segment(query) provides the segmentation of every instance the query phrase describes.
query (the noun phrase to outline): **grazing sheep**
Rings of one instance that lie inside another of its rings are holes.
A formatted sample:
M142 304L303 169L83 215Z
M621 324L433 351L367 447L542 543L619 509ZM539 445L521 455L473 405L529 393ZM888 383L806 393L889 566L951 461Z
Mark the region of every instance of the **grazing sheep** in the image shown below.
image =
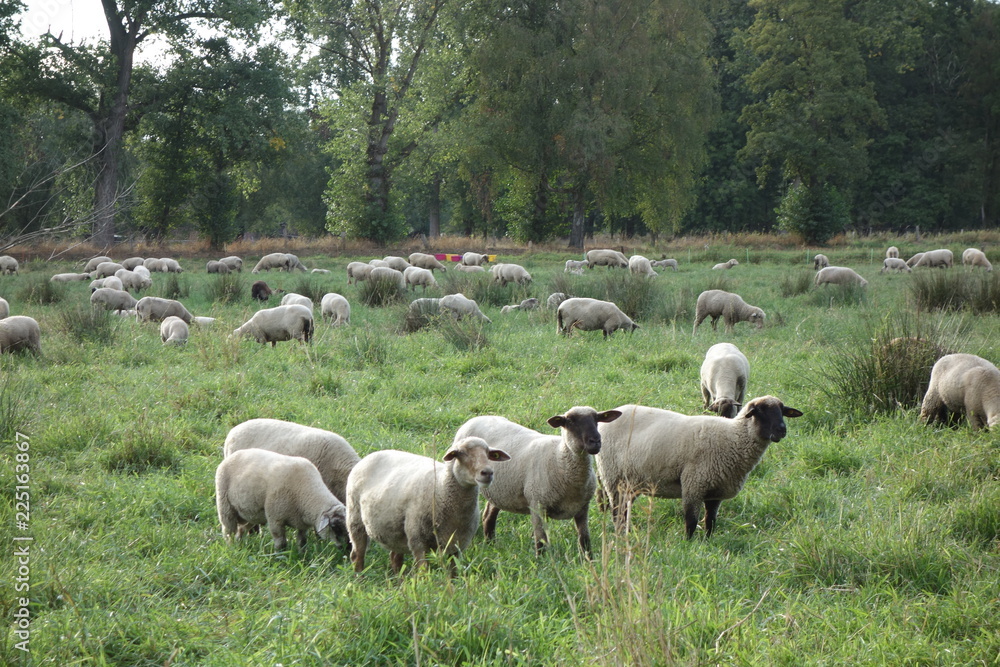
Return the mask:
M293 340L299 340L304 343L309 343L314 331L314 322L311 309L297 304L277 306L273 308L260 310L241 326L234 330L233 336L237 337L246 336L254 338L257 342L265 344L270 342L273 348L277 342Z
M560 292L556 292L549 295L547 299L546 304L547 309L557 309L560 304L567 299L570 298L567 294Z
M425 566L427 551L440 551L450 558L467 549L478 527L479 492L489 486L494 476L493 463L510 459L504 451L492 448L481 438L467 438L453 444L444 455L443 464L431 458L396 450L376 451L363 458L349 474L346 491L347 520L352 546L351 559L357 572L363 571L369 540L374 540L390 551L392 571L399 574L406 551L412 552L415 569Z
M412 332L416 331L430 323L431 319L440 315L441 310L440 305L441 299L435 298L418 298L410 303L405 318L405 328L407 332Z
M166 267L166 272L171 273L182 273L183 269L177 261L171 258L161 258L160 260Z
M817 254L814 258L814 270L818 271L823 268L830 266L829 260L826 255L822 254Z
M628 261L628 267L631 274L636 275L640 275L648 277L657 277L658 275L653 268L650 261L646 257L639 255L632 255Z
M255 448L267 450L281 454L306 458L316 467L325 486L339 499L346 499L346 486L349 473L361 458L343 437L330 431L281 420L257 418L243 422L229 430L224 443L224 456L228 457L238 451Z
M899 258L899 252L898 248L894 246L890 246L886 251L885 258Z
M951 268L953 265L953 252L948 249L938 249L923 253L921 257L912 266L913 268L922 267L928 267Z
M117 271L124 268L122 265L114 262L103 262L97 266L93 273L93 278L106 278L112 276L114 276Z
M160 321L170 316L177 316L189 325L194 317L179 301L157 297L147 296L139 300L135 306L139 321Z
M272 294L285 292L284 290L278 289L273 290L263 281L255 281L251 287L251 297L256 300L267 302Z
M348 264L346 268L348 279L348 285L358 282L365 281L374 267L365 263L355 261Z
M149 288L152 284L151 279L133 271L126 269L121 269L115 273L114 277L121 281L122 289L132 290L137 292ZM107 287L106 283L104 286Z
M735 324L744 321L754 324L758 329L763 327L766 316L762 309L748 304L737 294L721 290L708 290L702 292L697 299L693 333L696 333L698 327L706 317L710 317L713 331L717 330L717 320L722 317L727 332L732 332Z
M0 296L0 319L4 319L8 317L10 313L9 303L4 299Z
M583 270L590 267L587 260L566 260L565 265L564 272L569 273L582 273Z
M911 267L915 267L918 262L922 259L925 253L917 253L907 260L906 259L906 264Z
M378 266L372 268L367 279L373 282L383 281L395 283L400 291L406 291L406 283L402 272L390 267Z
M346 508L325 485L315 465L303 457L286 455L262 449L244 449L226 457L218 466L215 477L217 510L223 533L227 541L238 540L254 526L266 524L272 536L275 550L283 550L287 547L286 526L297 529L297 542L299 549L304 549L309 530L314 530L321 539L333 540L340 546L346 546Z
M621 252L610 249L595 249L586 252L586 259L588 268L592 268L595 266L605 266L619 268L628 268L628 260Z
M403 272L412 265L404 258L397 256L387 256L382 259L386 263L385 265L398 271Z
M714 270L726 270L730 269L734 266L738 265L740 263L735 259L731 259L726 262L716 264L711 268Z
M294 254L286 253L277 252L270 253L262 257L251 272L255 274L264 271L277 270L290 272L295 269L306 271L306 268Z
M597 424L615 421L622 413L614 410L599 412L587 406L576 406L561 415L552 416L547 422L551 427L560 429L560 435L545 435L500 416L479 416L466 421L456 432L455 443L472 436L481 438L491 446L503 450L511 456L511 461L496 470L492 484L482 491L488 502L483 514L483 529L487 539L494 539L497 517L501 511L531 515L536 553L542 552L549 542L545 527L546 519L575 521L580 549L590 556L590 538L588 524L589 503L597 487L591 457L601 451L601 438Z
M39 356L42 352L40 342L41 334L38 322L29 316L8 316L0 320L0 353L11 353L19 351L28 351Z
M165 344L185 344L189 336L189 329L188 324L178 317L174 316L169 316L161 322L160 329L161 341Z
M451 294L440 298L439 305L441 309L449 311L459 320L468 317L475 318L487 323L491 323L491 321L480 309L476 301L469 299L461 294Z
M321 317L330 320L331 325L336 327L345 326L350 324L350 305L347 299L342 295L335 293L325 293L321 300Z
M984 252L975 248L967 248L962 255L962 262L963 266L968 265L974 267L979 267L983 268L988 272L992 272L992 266Z
M404 281L408 288L412 288L415 291L416 286L422 286L424 293L428 287L437 288L438 284L435 279L431 270L412 266L410 266L403 271Z
M115 276L98 279L91 282L90 287L92 293L100 288L106 288L124 291L124 286L121 280Z
M485 254L481 254L473 252L465 252L462 257L461 264L467 266L481 266L484 264L489 262L489 256Z
M0 275L11 274L19 274L19 264L16 259L8 255L0 256Z
M856 285L862 287L866 287L868 283L865 279L853 270L847 267L831 266L826 266L815 274L814 282L817 287L828 284L843 285Z
M210 274L226 274L230 273L230 268L225 264L216 260L209 260L206 265L206 271Z
M905 272L909 273L913 270L907 265L905 261L898 258L887 258L883 260L883 266L879 273L884 273L892 271L899 272Z
M104 262L114 262L111 258L107 256L98 256L88 260L83 269L83 271L89 274L94 271L95 271L98 265Z
M677 259L669 258L665 259L651 261L651 266L655 268L655 267L666 268L670 268L674 271L678 271L678 264Z
M689 416L666 410L636 405L625 405L615 409L623 415L614 423L599 425L604 446L596 458L598 475L609 500L615 525L621 530L627 529L633 499L640 494L656 497L682 499L686 535L689 540L697 528L700 508L704 503L706 537L712 534L721 501L735 497L771 442L779 442L786 434L785 417L794 418L803 415L799 410L786 406L772 395L749 400L733 420L715 416Z
M92 306L100 306L106 310L110 310L118 312L133 310L137 308L138 302L131 294L123 290L105 287L101 287L93 291L90 298Z
M243 265L243 260L237 256L227 256L217 261L227 266L230 271L241 272Z
M149 271L155 273L165 273L169 271L166 263L164 260L157 258L146 258L143 263L143 266Z
M595 299L578 297L567 299L561 302L557 309L557 334L571 334L574 328L584 331L590 331L601 330L605 339L618 330L630 332L640 327L623 312L614 303Z
M521 310L536 310L539 306L539 301L535 297L522 300L519 304L507 305L503 306L501 310L501 314L505 314L511 312Z
M210 327L214 325L216 318L203 316L193 316L193 324L203 327Z
M527 285L532 282L532 278L529 272L522 266L517 264L503 263L493 265L491 269L494 282L499 282L501 286L505 286L509 283L514 283L520 285Z
M931 371L930 382L921 405L920 419L929 425L935 422L947 423L955 417L965 414L973 430L988 429L1000 424L1000 369L987 360L972 354L949 354L938 359Z
M143 276L145 278L151 278L151 274L148 268L143 265L139 265L132 269L133 273Z
M447 271L447 268L433 255L417 252L413 252L408 257L409 264L413 266L433 271L436 270Z
M331 273L331 271L327 269L315 268L314 268L309 272L313 274L326 275L332 274Z
M140 257L130 257L120 262L123 267L128 270L132 271L138 266L142 266L145 260L144 258Z
M374 268L384 267L385 268L392 268L386 260L382 259L376 259L369 260L368 265Z
M750 370L747 358L736 346L730 343L718 343L709 348L700 370L701 390L706 408L726 418L734 418L738 413L743 403Z
M478 265L469 265L459 264L453 267L456 271L467 273L485 273L485 267Z
M280 305L289 305L296 304L304 306L312 311L314 307L313 301L309 297L299 294L293 292L289 292L284 295L280 301Z
M90 280L90 273L60 273L54 275L50 278L50 282L73 282Z

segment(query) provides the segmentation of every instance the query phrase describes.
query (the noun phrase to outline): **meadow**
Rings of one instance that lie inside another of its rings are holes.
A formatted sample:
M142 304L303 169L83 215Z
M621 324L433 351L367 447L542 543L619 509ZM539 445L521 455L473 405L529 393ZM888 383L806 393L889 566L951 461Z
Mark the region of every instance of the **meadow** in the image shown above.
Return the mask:
M0 383L1 540L8 555L0 560L0 663L39 665L818 665L823 664L1000 665L1000 441L995 433L922 425L912 396L907 395L891 358L872 364L880 345L895 336L917 336L1000 363L998 312L986 306L933 307L965 287L1000 294L1000 279L962 268L879 275L883 247L845 247L825 250L834 264L851 266L870 281L866 289L814 288L811 252L718 245L676 253L681 268L650 281L603 269L568 276L561 265L577 254L547 250L497 258L525 265L535 278L531 286L499 288L476 276L438 275L441 285L476 299L493 324L445 323L405 332L405 301L370 308L362 303L362 286L346 285L345 265L375 256L299 255L307 266L329 269L332 274L261 274L272 287L318 296L338 291L352 302L351 326L335 329L319 320L312 344L280 343L275 348L228 336L261 305L248 298L252 275L207 276L203 259L181 259L185 274L156 274L149 294L179 298L193 314L218 318L211 328L193 327L186 347L162 346L157 325L90 312L88 283L51 285L48 276L75 267L72 262L27 261L18 276L0 276L0 295L43 327L42 356L4 355ZM580 556L572 522L549 522L550 548L536 558L528 516L501 514L493 544L477 536L452 579L437 561L427 571L391 576L387 551L373 545L364 575L355 575L345 551L312 537L306 549L275 553L266 530L234 546L223 541L214 505L214 474L228 429L250 418L271 417L325 428L343 435L361 455L391 447L441 458L459 425L475 415L499 414L548 434L547 418L578 404L603 410L632 402L700 415L699 368L707 348L720 340L736 343L752 364L747 397L771 394L804 413L766 453L737 498L723 502L713 537L685 540L679 500L638 500L629 534L615 534L608 513L591 504L592 562ZM556 291L616 300L641 326L605 340L599 332L558 336L552 310L500 314L500 306ZM712 287L736 292L768 313L765 327L691 331L697 294ZM26 531L15 524L15 442L28 442L30 521ZM30 651L18 649L18 600L26 596L30 615ZM15 548L29 544L29 592L21 590ZM732 256L741 263L728 272L709 270Z

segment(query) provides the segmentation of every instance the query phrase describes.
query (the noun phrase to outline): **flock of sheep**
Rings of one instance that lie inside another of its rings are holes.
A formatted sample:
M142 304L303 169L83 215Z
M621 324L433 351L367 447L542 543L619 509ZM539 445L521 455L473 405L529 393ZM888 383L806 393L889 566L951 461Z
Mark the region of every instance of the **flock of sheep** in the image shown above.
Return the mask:
M785 419L803 415L771 395L745 401L750 369L746 356L732 343L719 343L708 349L699 374L705 408L718 415L689 415L631 403L602 411L579 405L547 420L559 434L544 434L500 416L476 416L460 426L442 460L394 450L375 451L362 459L345 439L330 431L272 419L252 419L230 430L216 474L216 507L225 538L239 538L257 525L268 525L276 549L286 548L285 528L295 527L300 547L310 532L350 547L355 570L362 571L371 541L389 550L392 569L398 573L408 552L419 567L430 551L453 557L468 547L481 522L486 540L492 539L500 512L530 515L536 551L548 545L547 520L574 520L581 551L590 555L589 506L598 489L617 530L627 530L632 503L638 495L681 499L687 538L693 537L703 511L705 535L712 534L721 502L736 496L768 447L787 435ZM151 285L151 273L182 270L174 260L131 258L119 264L104 256L90 261L80 274L56 274L51 281L91 280L91 304L159 323L163 343L186 342L189 323L211 324L211 318L195 318L178 300L131 296ZM974 429L1000 425L1000 370L989 361L970 354L947 354L934 364L920 415L927 424L965 414ZM308 343L314 331L312 300L302 295L285 293L279 306L261 309L232 333L265 343L296 339ZM556 310L557 332L631 330L639 327L612 302L552 294L545 305ZM392 257L347 265L348 284L382 278L404 289L437 287L433 272L448 270L434 256L415 252L407 259ZM740 321L763 327L766 313L732 293L708 289L697 298L694 332L706 318L722 319L728 332ZM9 315L8 303L0 298L0 351L41 350L39 325L31 317ZM649 259L604 249L588 251L584 260L567 260L564 271L575 274L595 266L620 267L638 275L657 276ZM474 301L460 294L412 300L408 315L423 318L444 314L490 321ZM917 266L952 266L951 250L928 251L901 263L896 248L889 248L882 270L909 270ZM851 268L831 266L824 255L815 256L816 284L868 284ZM341 294L329 293L322 298L320 313L336 327L350 323L350 304ZM261 258L252 272L308 270L292 253L272 253ZM492 264L492 279L502 284L530 284L530 273L517 264ZM453 270L486 273L487 256L467 252ZM207 263L210 274L242 270L242 259L231 257ZM972 248L963 254L963 263L992 270L984 254ZM253 297L265 302L276 292L259 280L252 286ZM540 308L538 299L527 299L502 311ZM0 256L2 271L17 273L17 262ZM665 259L654 264L677 271L677 260ZM725 271L739 264L731 259L712 268ZM480 516L479 496L487 503Z

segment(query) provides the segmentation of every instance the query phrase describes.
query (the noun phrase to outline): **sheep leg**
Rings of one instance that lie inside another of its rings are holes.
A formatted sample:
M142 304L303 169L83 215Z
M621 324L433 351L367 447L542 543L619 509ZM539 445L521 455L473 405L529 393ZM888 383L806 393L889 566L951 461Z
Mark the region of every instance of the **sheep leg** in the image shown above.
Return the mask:
M574 520L578 534L580 548L589 560L592 558L591 543L588 524L589 504L584 506L578 514L574 516Z
M366 531L352 531L351 535L351 539L353 546L350 556L350 558L354 565L355 572L360 573L364 570L366 552L368 544L368 536Z
M705 499L704 503L705 507L705 523L706 537L710 537L713 531L719 508L721 504L721 499Z
M284 524L275 523L271 522L268 526L274 542L274 547L276 551L284 551L287 547L286 530Z
M390 561L393 573L398 575L402 568L404 559L404 554L401 552L392 551L390 554Z
M682 502L685 522L686 538L691 539L698 526L699 518L699 509L703 503L703 499L698 497L685 496Z
M495 530L497 518L500 512L500 509L491 503L488 502L484 510L482 519L484 535L487 540L491 540L495 538Z
M301 528L297 530L297 546L300 551L304 550L307 542L308 528Z
M534 533L536 555L541 555L545 550L548 544L547 534L545 528L545 519L540 507L534 505L529 508Z

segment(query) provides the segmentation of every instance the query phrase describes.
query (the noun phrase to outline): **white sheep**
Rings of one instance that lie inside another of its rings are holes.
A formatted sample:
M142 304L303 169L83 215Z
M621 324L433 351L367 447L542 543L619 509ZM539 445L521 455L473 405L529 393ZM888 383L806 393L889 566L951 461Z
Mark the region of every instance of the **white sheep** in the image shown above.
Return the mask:
M726 262L716 264L711 268L714 270L726 270L730 269L734 266L738 265L740 263L735 259L731 259Z
M160 261L164 264L166 268L166 272L171 273L182 273L183 269L179 263L175 260L171 258L160 258Z
M10 353L18 351L28 351L39 356L42 352L40 343L41 333L38 322L29 316L8 316L0 320L0 353Z
M405 319L405 327L407 331L413 332L429 324L432 318L439 316L441 311L440 303L441 299L437 298L419 298L414 300L409 304Z
M314 330L314 322L311 309L298 304L279 306L258 311L245 323L233 331L233 337L251 337L258 342L264 344L270 342L274 348L277 342L293 340L298 340L304 343L310 343Z
M938 422L949 423L954 416L965 414L973 430L993 427L1000 424L1000 369L987 360L973 354L949 354L938 359L932 368L929 385L921 404L920 419L929 425Z
M6 300L0 297L0 319L4 319L8 317L10 313L10 309L9 304Z
M124 268L121 264L113 262L103 262L97 266L92 275L95 278L106 278L112 276L114 276L117 271Z
M917 253L907 260L906 259L906 264L912 268L916 266L918 262L922 259L925 253L921 252L922 253Z
M230 273L230 269L228 265L216 260L209 260L206 265L206 272L210 274L226 274Z
M480 265L469 265L459 264L453 267L455 271L466 273L485 273L486 269Z
M90 280L90 273L60 273L54 275L50 278L50 282L73 282Z
M557 308L557 334L571 334L574 328L584 331L591 331L602 330L604 338L608 338L617 330L630 332L640 327L634 322L612 302L580 297L574 297L562 301Z
M766 315L762 309L748 304L737 294L721 290L709 290L701 292L697 300L693 333L696 333L698 327L706 317L711 317L713 331L717 330L717 320L721 317L725 325L725 330L731 333L735 324L745 321L755 325L758 329L763 327Z
M304 306L311 311L315 308L312 299L306 296L292 292L287 292L282 298L279 305L291 305L296 304Z
M700 370L701 390L706 408L726 418L734 418L738 413L744 400L750 369L746 356L732 343L718 343L709 348Z
M828 266L821 269L815 275L814 282L817 287L828 284L841 285L856 285L862 287L866 287L868 283L864 278L852 269L847 267L833 266Z
M566 260L565 265L564 272L569 273L582 274L583 270L590 267L587 260Z
M243 260L237 256L228 256L217 260L228 267L230 271L241 272L243 265Z
M447 269L434 255L417 252L413 252L408 257L408 261L410 265L421 268L427 269L432 271L436 270L447 271Z
M516 311L525 310L536 310L539 306L539 302L537 298L530 298L522 300L519 304L506 305L502 307L501 314L505 314Z
M187 342L189 335L189 329L188 324L178 317L174 316L169 316L161 322L160 329L161 341L165 344L171 344L182 345Z
M132 295L125 291L118 289L103 287L93 290L90 299L91 306L99 306L107 310L119 312L136 309L138 302Z
M406 291L406 283L402 272L387 266L376 266L371 269L367 279L372 282L376 282L383 281L396 284L400 291Z
M286 526L297 529L297 543L300 549L305 547L308 533L313 530L321 539L334 540L341 546L346 546L346 510L344 505L325 485L318 470L308 459L260 449L244 449L226 457L218 466L215 477L217 510L223 533L227 541L238 540L254 526L266 524L272 536L275 550L283 550L287 547Z
M490 268L494 282L499 282L501 286L505 286L510 283L521 285L527 285L532 282L532 278L529 272L521 265L508 263L499 263Z
M385 256L383 260L389 268L393 268L402 273L412 265L404 258L397 256Z
M412 552L415 569L425 566L427 551L439 551L451 559L468 547L478 527L479 492L489 486L494 477L493 462L507 461L510 457L501 450L492 448L481 438L467 438L451 445L440 462L428 457L396 450L380 450L367 455L352 469L347 482L347 520L352 546L351 559L357 572L363 571L369 540L373 540L390 551L390 562L394 573L400 573L405 552Z
M678 271L678 263L676 259L670 258L665 259L651 261L651 266L655 268L657 267L662 268L670 268L674 271Z
M115 273L114 277L121 281L122 289L139 291L150 288L152 284L151 279L134 271L126 269L121 269Z
M704 503L706 537L712 534L721 501L735 497L771 442L779 442L786 434L785 417L793 418L803 415L799 410L786 406L772 395L749 400L733 420L715 416L689 416L671 411L636 405L626 405L616 408L623 416L615 422L599 425L603 446L596 458L598 474L604 491L608 496L615 524L620 529L627 529L632 502L639 494L662 498L681 498L687 539L692 537L698 525L700 508Z
M276 419L256 418L241 423L229 430L224 443L224 456L228 457L238 451L255 448L268 450L281 454L306 458L315 465L326 487L339 499L346 499L346 486L349 473L358 462L360 458L348 441L336 433L322 429Z
M632 255L628 261L628 267L631 274L649 277L657 277L658 275L653 268L649 259L640 255Z
M461 264L467 266L481 266L484 264L489 262L489 255L472 252L465 252L462 257Z
M143 263L144 268L153 273L164 273L168 272L167 264L162 259L156 258L146 258Z
M911 273L912 269L907 265L905 261L897 257L895 258L887 258L883 260L883 266L879 273L884 273L893 271Z
M455 443L472 436L481 438L492 447L501 449L510 455L511 461L495 470L493 482L483 493L488 502L483 514L483 529L487 539L494 539L497 517L501 511L531 515L536 554L542 552L547 545L546 519L575 521L580 549L590 556L590 538L588 524L589 504L597 486L591 457L601 451L601 438L597 425L616 420L621 413L614 410L599 412L585 405L570 408L565 414L552 416L547 422L551 427L560 429L560 435L546 435L499 416L479 416L466 421L456 432Z
M885 258L899 258L899 249L895 246L890 246L886 251Z
M254 267L251 272L255 274L261 271L267 271L274 270L290 272L295 269L303 271L307 270L296 255L289 253L276 252L264 255Z
M620 268L628 268L628 260L623 253L610 249L595 249L586 252L586 259L588 268L592 268L595 266L604 266Z
M92 281L89 286L92 293L100 288L116 289L114 290L124 291L124 286L121 280L115 276L109 276L111 277L97 279Z
M567 294L560 292L554 292L547 297L546 305L547 309L553 310L557 309L560 304L567 299L570 298Z
M136 303L135 308L139 321L161 321L169 316L176 316L188 323L192 322L193 316L179 301L151 296L145 296Z
M192 323L201 327L209 327L213 326L216 321L216 318L203 316L194 316L192 322Z
M314 268L309 272L313 274L326 275L332 274L331 273L331 271L327 269L318 268Z
M828 257L824 254L818 254L814 256L814 270L818 271L823 268L830 266Z
M451 294L443 297L439 300L439 305L441 309L449 311L459 320L465 317L470 317L488 323L492 322L480 309L476 301L468 298L461 294Z
M924 252L920 258L913 264L913 268L922 267L928 267L951 268L953 265L953 252L949 249L938 249Z
M422 286L424 293L428 287L437 288L438 284L435 279L431 270L413 266L409 266L403 271L404 281L408 288L415 290L417 286Z
M88 260L83 269L83 271L89 274L94 271L95 271L98 265L104 262L114 262L111 258L107 256L98 256Z
M348 300L343 296L337 293L325 293L321 300L321 317L330 320L331 325L337 327L349 325L351 309Z
M139 265L132 269L133 273L134 273L143 277L149 279L151 278L151 274L150 270L143 265Z
M348 263L346 270L348 278L348 284L365 281L374 267L366 263L356 261Z
M975 248L967 248L962 255L962 262L963 266L982 267L988 272L992 272L992 265L989 261L984 252Z
M392 268L386 260L382 259L374 258L376 259L369 260L368 265L374 268L384 267L385 268Z

